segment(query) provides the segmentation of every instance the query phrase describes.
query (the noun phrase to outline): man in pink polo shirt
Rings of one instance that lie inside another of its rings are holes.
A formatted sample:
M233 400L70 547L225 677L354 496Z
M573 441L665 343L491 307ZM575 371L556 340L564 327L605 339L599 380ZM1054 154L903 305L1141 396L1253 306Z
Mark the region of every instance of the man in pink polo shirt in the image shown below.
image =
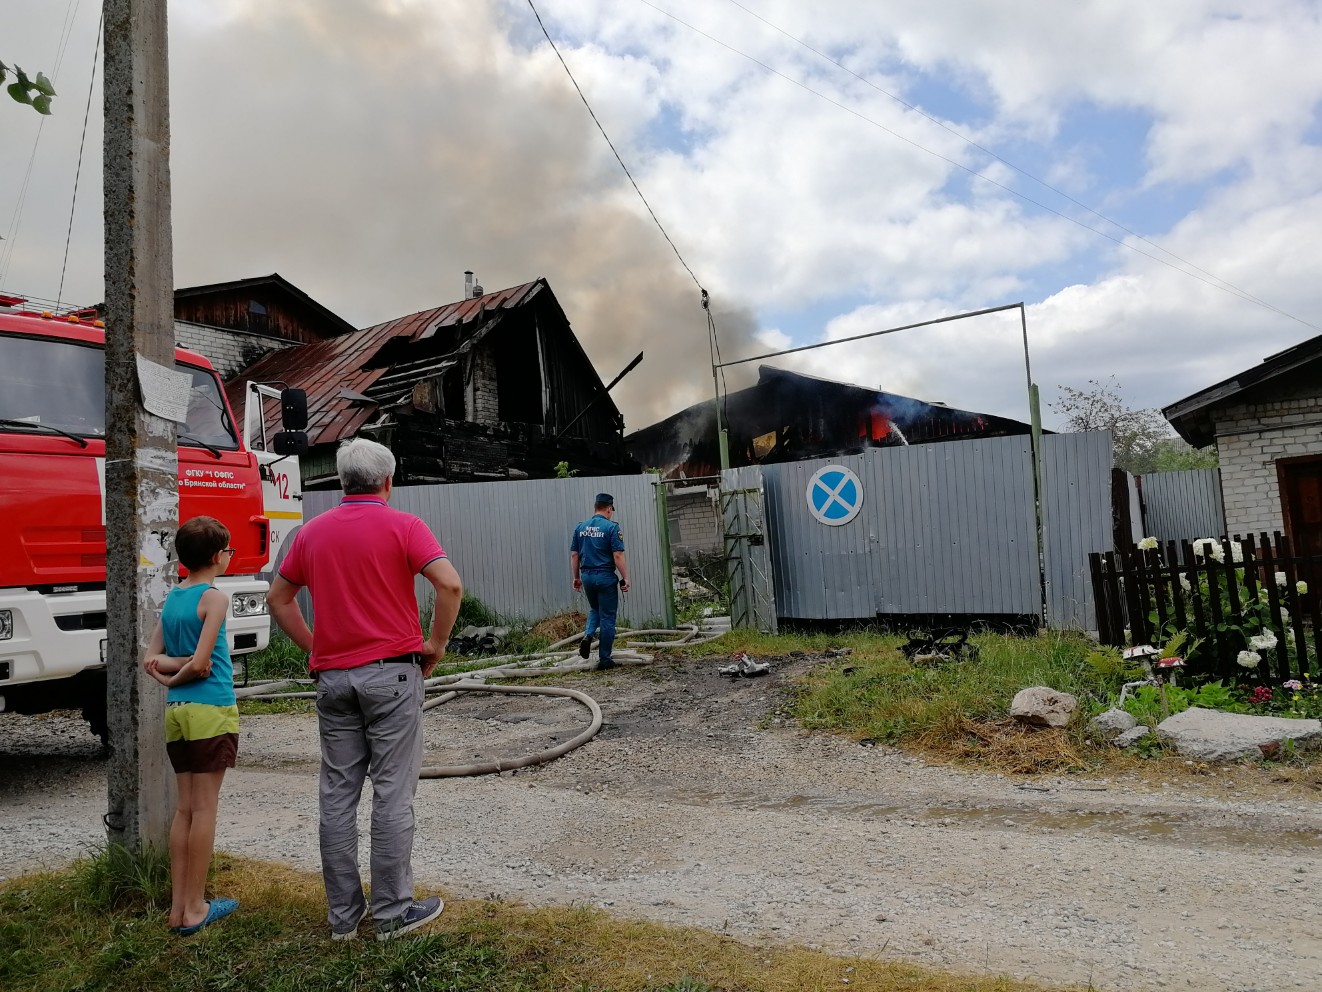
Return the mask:
M317 683L317 710L321 742L320 805L320 844L332 939L351 940L370 912L380 941L417 929L440 915L444 905L437 896L414 902L411 859L414 830L413 802L421 767L423 682L442 657L461 603L461 579L423 520L388 507L396 459L388 448L366 439L353 439L337 449L337 469L345 496L338 507L307 522L296 534L267 597L273 619L309 656L309 666ZM364 894L358 863L357 809L365 776L370 773L373 785L371 840L371 907ZM421 573L435 589L436 602L429 640L423 641L413 579ZM306 585L311 596L316 630L308 627L295 596Z

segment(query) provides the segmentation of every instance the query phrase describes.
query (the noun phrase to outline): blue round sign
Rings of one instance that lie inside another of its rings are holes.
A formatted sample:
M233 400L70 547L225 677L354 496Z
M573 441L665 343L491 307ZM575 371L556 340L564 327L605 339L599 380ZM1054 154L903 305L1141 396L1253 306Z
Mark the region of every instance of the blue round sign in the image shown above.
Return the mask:
M861 510L864 498L864 491L860 480L852 470L840 465L828 465L818 470L809 481L806 494L808 509L819 522L829 526L841 526L853 520Z

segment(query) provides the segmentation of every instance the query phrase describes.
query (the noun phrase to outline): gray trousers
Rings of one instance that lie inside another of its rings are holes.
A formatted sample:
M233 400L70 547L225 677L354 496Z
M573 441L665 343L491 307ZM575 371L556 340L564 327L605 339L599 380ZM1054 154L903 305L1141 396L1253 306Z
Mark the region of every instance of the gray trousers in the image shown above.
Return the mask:
M413 899L412 850L415 823L413 805L422 760L422 676L418 665L373 663L359 668L320 672L317 684L317 705L322 757L319 788L322 868L332 930L344 932L356 928L367 906L358 865L357 811L365 776L370 774L373 786L371 826L371 903L374 919L385 922L403 914Z

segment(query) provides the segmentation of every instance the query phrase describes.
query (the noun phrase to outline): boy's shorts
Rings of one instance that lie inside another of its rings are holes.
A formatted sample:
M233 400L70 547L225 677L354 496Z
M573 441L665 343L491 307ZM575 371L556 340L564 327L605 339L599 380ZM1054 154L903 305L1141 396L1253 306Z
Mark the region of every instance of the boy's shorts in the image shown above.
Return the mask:
M166 751L175 773L208 773L235 767L237 754L239 717L237 705L222 706L193 702L167 702L165 717Z

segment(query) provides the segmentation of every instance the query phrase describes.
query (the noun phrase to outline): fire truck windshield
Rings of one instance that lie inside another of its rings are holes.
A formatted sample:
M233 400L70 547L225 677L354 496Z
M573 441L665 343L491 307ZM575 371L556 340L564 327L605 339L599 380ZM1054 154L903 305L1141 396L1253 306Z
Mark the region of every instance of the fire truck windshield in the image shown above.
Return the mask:
M105 430L104 353L98 345L0 333L0 432L10 433L23 430L24 423L61 431L84 437L102 437ZM180 443L234 450L240 447L213 375L204 369L178 364L178 370L192 377L187 425L179 425L179 433L191 438Z

